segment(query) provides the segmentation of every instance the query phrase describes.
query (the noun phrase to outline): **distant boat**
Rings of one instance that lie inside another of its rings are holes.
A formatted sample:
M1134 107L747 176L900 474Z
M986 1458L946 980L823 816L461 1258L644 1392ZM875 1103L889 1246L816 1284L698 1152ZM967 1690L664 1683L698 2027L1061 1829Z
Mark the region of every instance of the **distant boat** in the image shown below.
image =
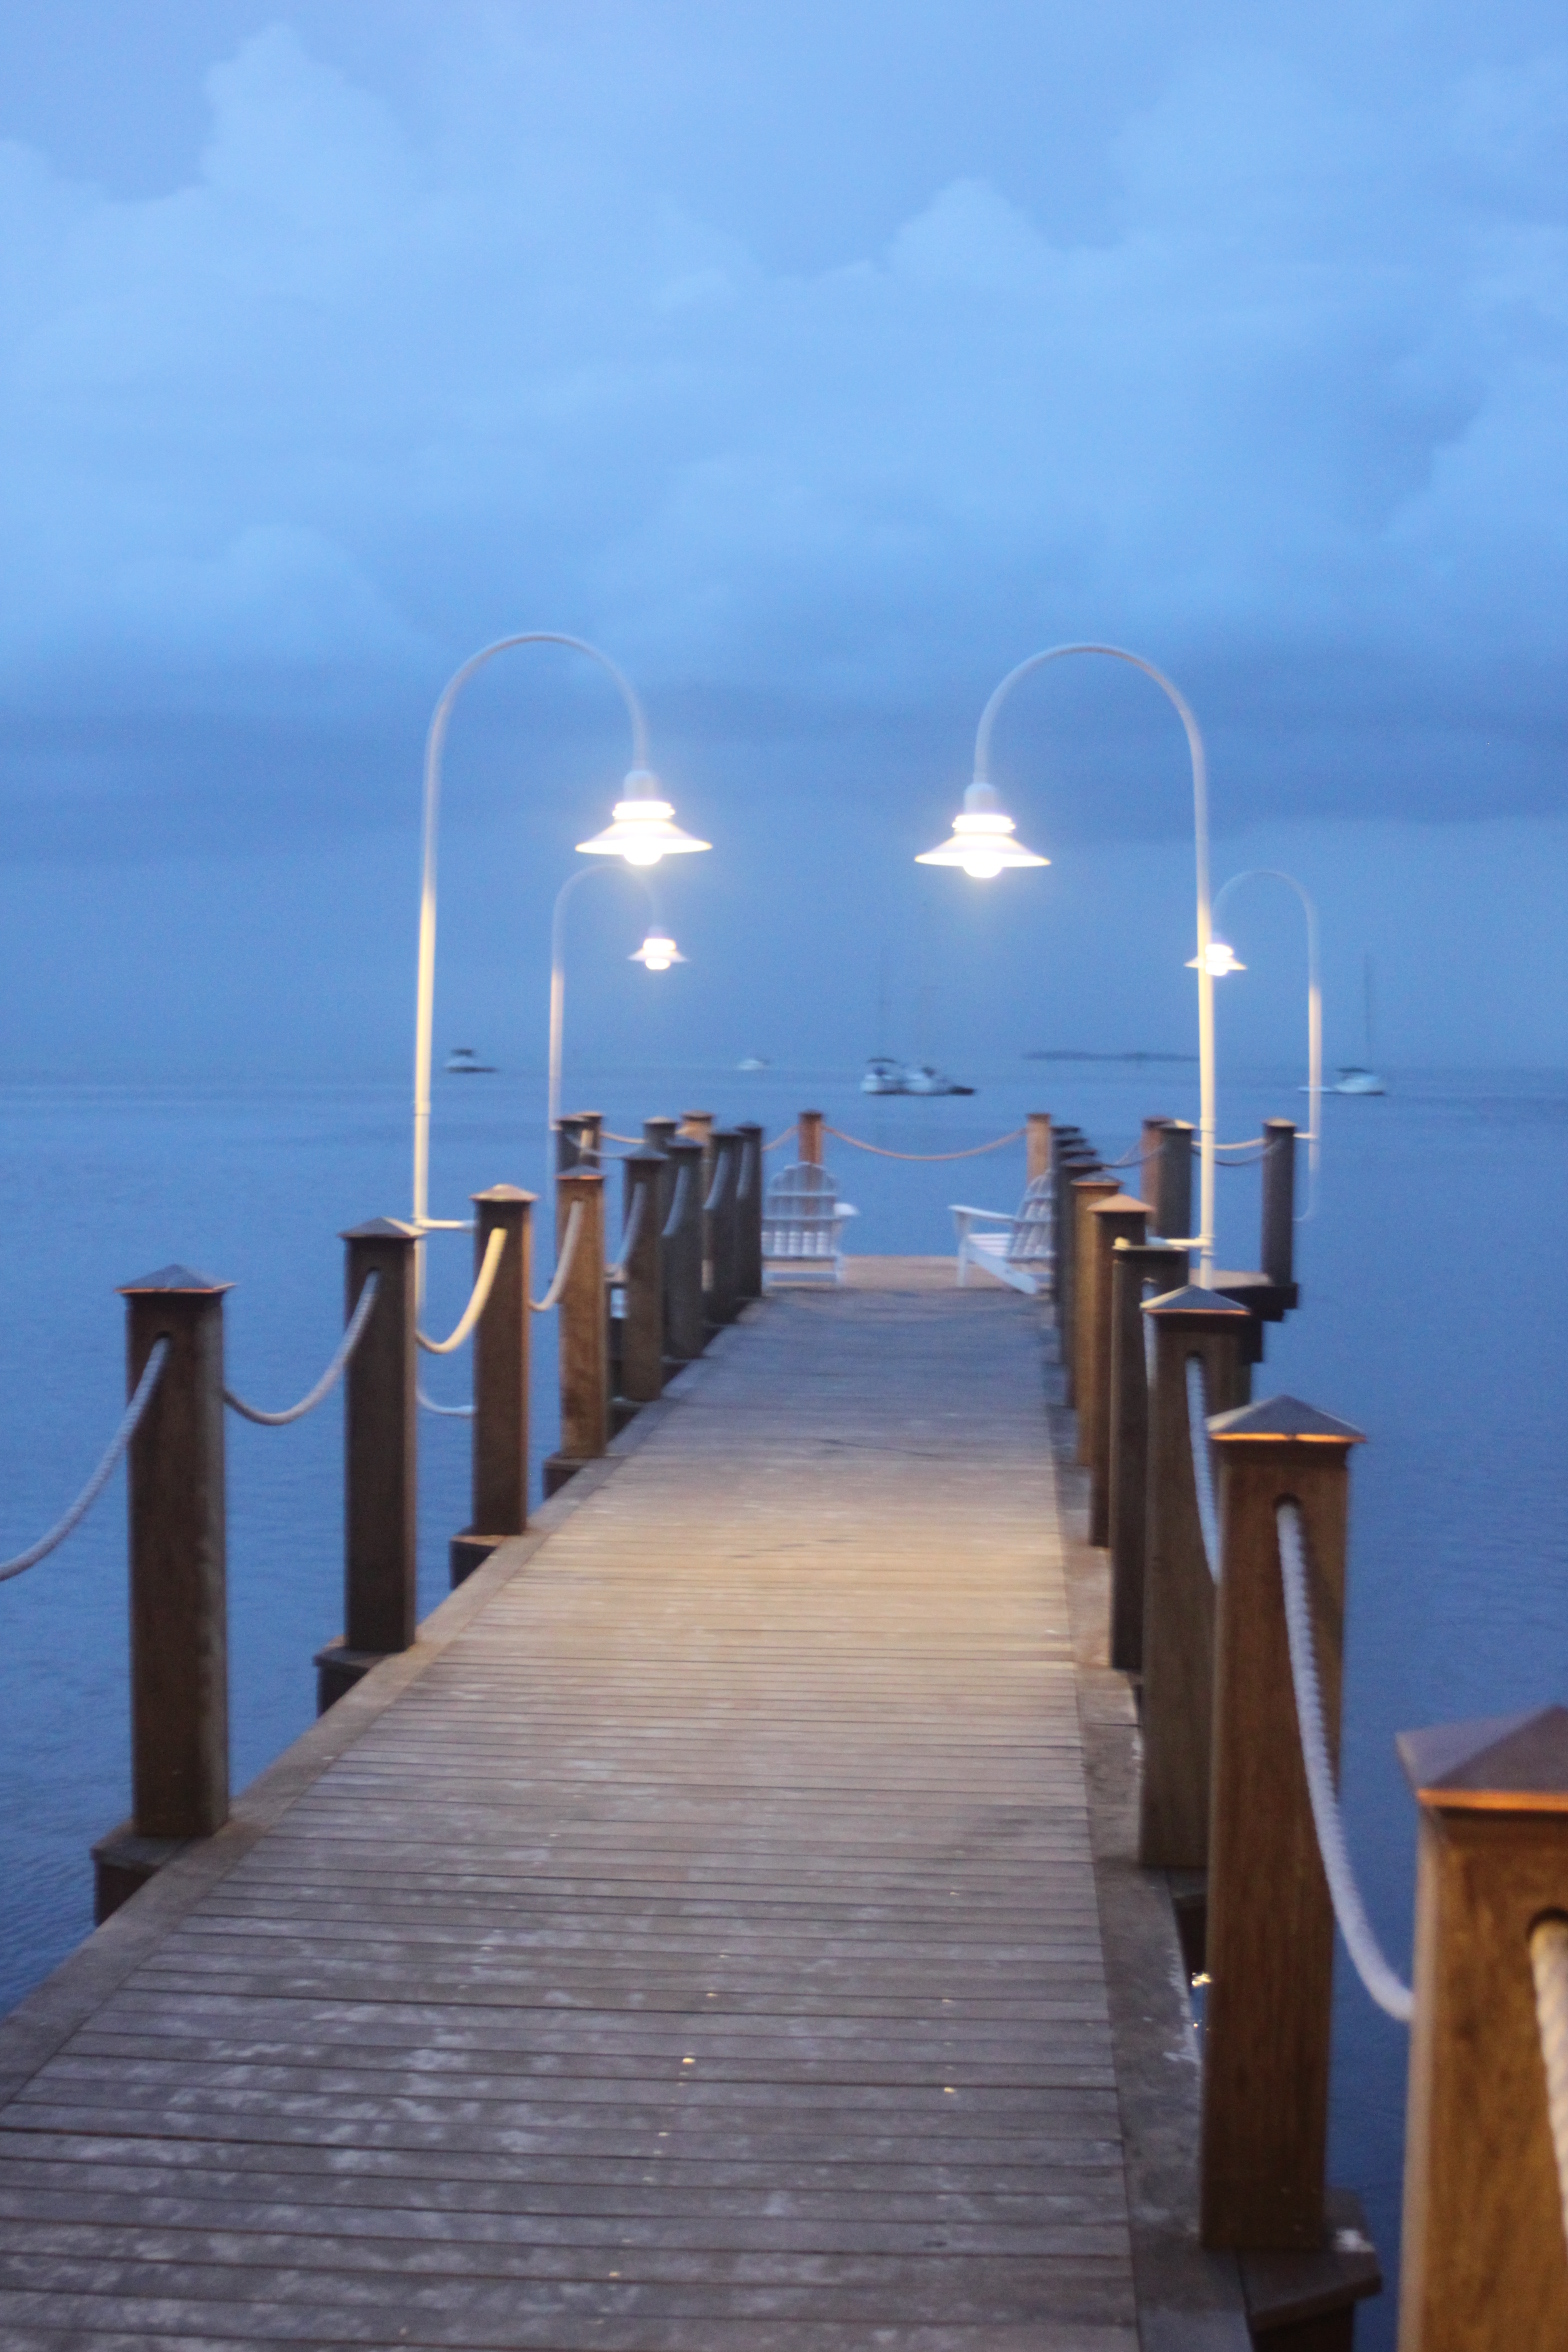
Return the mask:
M903 1074L903 1092L910 1095L929 1096L969 1096L975 1092L974 1087L954 1081L929 1064L915 1063L907 1066Z
M870 1095L899 1095L906 1092L902 1067L889 1057L875 1056L869 1060L861 1082L861 1092Z
M976 1092L973 1087L953 1080L928 1063L901 1064L888 1056L874 1056L869 1060L861 1082L861 1092L871 1095L927 1096L968 1096Z
M1384 1080L1373 1067L1354 1065L1340 1066L1337 1080L1330 1091L1347 1096L1380 1096L1388 1092ZM1373 1052L1373 973L1372 960L1369 954L1364 961L1364 1030L1369 1063Z
M742 1058L736 1066L740 1072L756 1072L768 1069L772 1065L768 1059L751 1055Z
M451 1051L444 1065L445 1074L459 1075L496 1074L494 1066L481 1063L476 1057L474 1049L459 1046Z

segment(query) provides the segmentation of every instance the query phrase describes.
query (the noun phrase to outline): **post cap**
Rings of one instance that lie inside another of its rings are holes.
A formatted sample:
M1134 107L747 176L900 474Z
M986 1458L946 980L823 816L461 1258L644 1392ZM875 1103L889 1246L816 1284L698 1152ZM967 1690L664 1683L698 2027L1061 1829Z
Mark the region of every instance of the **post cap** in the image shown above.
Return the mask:
M1134 1196L1118 1189L1114 1196L1095 1203L1091 1213L1097 1216L1112 1215L1152 1214L1149 1204Z
M622 1155L622 1167L652 1170L662 1168L666 1163L667 1154L656 1146L645 1146L640 1149L628 1151Z
M596 1168L587 1168L580 1165L557 1172L555 1180L557 1187L575 1184L590 1185L602 1185L605 1180L603 1171Z
M1173 1328L1239 1328L1252 1320L1249 1310L1214 1290L1188 1285L1143 1303L1142 1314L1170 1323ZM1185 1256L1186 1252L1176 1251L1176 1255Z
M500 1184L469 1196L475 1204L531 1204L536 1201L537 1195L510 1184Z
M1477 1719L1398 1734L1395 1744L1417 1801L1434 1809L1568 1812L1568 1708L1555 1704L1531 1711L1497 1718Z
M217 1280L176 1263L119 1286L119 1294L126 1296L150 1293L208 1295L224 1292L233 1285L229 1282Z
M1074 1190L1092 1187L1101 1192L1120 1193L1120 1180L1113 1175L1098 1172L1102 1165L1096 1160L1088 1172L1073 1179Z
M366 1240L402 1240L413 1241L419 1239L418 1230L413 1224L393 1219L377 1218L342 1232L339 1237L345 1241Z
M1278 1395L1211 1418L1208 1425L1211 1438L1217 1441L1318 1442L1344 1445L1365 1442L1364 1434L1349 1424L1287 1395Z

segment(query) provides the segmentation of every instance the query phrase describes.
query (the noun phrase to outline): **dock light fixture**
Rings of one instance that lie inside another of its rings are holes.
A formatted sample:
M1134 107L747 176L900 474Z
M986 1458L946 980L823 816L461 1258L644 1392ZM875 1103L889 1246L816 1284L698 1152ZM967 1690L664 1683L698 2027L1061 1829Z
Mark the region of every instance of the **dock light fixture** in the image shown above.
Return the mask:
M500 653L524 645L557 645L586 655L611 675L625 703L632 731L632 762L609 827L578 847L596 857L620 857L630 869L650 868L667 856L707 850L711 845L681 830L650 766L647 721L638 696L620 668L595 645L569 634L538 630L512 634L490 643L462 664L444 687L433 712L426 743L417 992L413 1119L413 1223L422 1232L429 1229L429 1150L437 898L437 850L444 747L454 702L466 683ZM559 900L551 1014L554 1087L559 1077ZM551 1091L552 1128L558 1114L558 1094ZM650 960L649 969L667 969L667 964Z
M915 862L930 865L961 867L973 880L989 880L1008 869L1046 866L1050 861L1015 841L1015 821L1003 811L995 788L977 776L967 789L963 809L953 820L952 836L939 847L919 855Z
M1103 655L1139 670L1161 688L1176 709L1186 734L1192 770L1196 880L1196 955L1200 1081L1200 1232L1190 1237L1168 1236L1198 1252L1197 1283L1212 1288L1214 1257L1216 1139L1213 985L1216 976L1239 968L1224 943L1211 940L1206 755L1194 713L1172 681L1141 656L1114 645L1084 641L1053 646L1024 659L1002 678L983 709L977 731L972 782L950 839L915 862L961 867L975 879L991 879L1008 867L1048 863L1013 841L1014 822L1003 812L989 775L991 734L998 711L1015 685L1042 665L1076 654ZM1217 964L1216 950L1229 959Z
M641 962L649 972L663 972L673 965L687 960L680 953L674 939L651 929L639 948L627 959Z
M1308 1207L1296 1220L1304 1223L1314 1215L1322 1130L1322 998L1320 974L1318 917L1315 903L1297 879L1283 869L1248 869L1228 878L1214 898L1214 914L1218 913L1230 893L1248 882L1269 879L1284 883L1297 897L1305 918L1307 975L1307 1024L1309 1120L1307 1132L1298 1138L1308 1146ZM1232 953L1224 943L1211 938L1210 953ZM1222 968L1226 972L1246 969L1233 959Z
M1245 971L1247 967L1236 958L1230 945L1223 940L1211 938L1207 951L1205 968L1212 977L1223 977L1233 973ZM1199 958L1187 959L1187 969L1199 969Z

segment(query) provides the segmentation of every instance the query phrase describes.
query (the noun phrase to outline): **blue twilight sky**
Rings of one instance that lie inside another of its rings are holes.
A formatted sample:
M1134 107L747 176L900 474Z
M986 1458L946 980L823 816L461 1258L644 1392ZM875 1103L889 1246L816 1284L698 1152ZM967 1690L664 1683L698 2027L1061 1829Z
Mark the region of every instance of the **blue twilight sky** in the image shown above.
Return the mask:
M1374 956L1387 1060L1564 1061L1568 559L1568 36L1548 0L1473 5L1037 0L55 0L0 17L0 1070L398 1069L409 1044L421 737L442 679L475 646L512 628L558 627L602 642L640 682L677 813L717 846L670 876L664 906L692 962L660 983L624 962L641 929L635 893L607 882L573 910L574 1051L853 1065L874 1046L1002 1067L1027 1046L1184 1048L1191 1028L1189 798L1180 731L1155 690L1111 663L1063 664L1019 693L998 735L997 778L1049 869L983 887L909 862L948 828L986 692L1018 657L1062 637L1120 640L1172 672L1205 722L1213 759L1216 882L1239 865L1285 863L1322 899L1332 1059L1362 1058L1360 971ZM588 664L531 650L493 668L459 709L449 757L439 1029L519 1068L541 1060L548 905L578 839L604 822L627 751L619 708ZM1225 1001L1230 1051L1278 1059L1299 1030L1299 919L1260 890L1234 923L1250 972Z

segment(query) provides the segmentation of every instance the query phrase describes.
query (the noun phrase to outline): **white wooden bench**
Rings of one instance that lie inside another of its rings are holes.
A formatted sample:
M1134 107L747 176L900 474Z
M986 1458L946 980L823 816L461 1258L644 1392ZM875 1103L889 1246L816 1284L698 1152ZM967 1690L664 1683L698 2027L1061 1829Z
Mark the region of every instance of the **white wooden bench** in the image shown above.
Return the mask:
M769 1183L763 1203L762 1250L765 1285L793 1281L842 1281L843 1225L859 1211L837 1199L834 1177L820 1165L802 1163L781 1170Z
M1043 1174L1031 1181L1016 1213L1000 1212L956 1204L952 1206L957 1238L957 1283L964 1287L969 1266L978 1266L1028 1296L1048 1296L1054 1293L1054 1205L1051 1175ZM975 1232L976 1221L1004 1227L1004 1231Z

